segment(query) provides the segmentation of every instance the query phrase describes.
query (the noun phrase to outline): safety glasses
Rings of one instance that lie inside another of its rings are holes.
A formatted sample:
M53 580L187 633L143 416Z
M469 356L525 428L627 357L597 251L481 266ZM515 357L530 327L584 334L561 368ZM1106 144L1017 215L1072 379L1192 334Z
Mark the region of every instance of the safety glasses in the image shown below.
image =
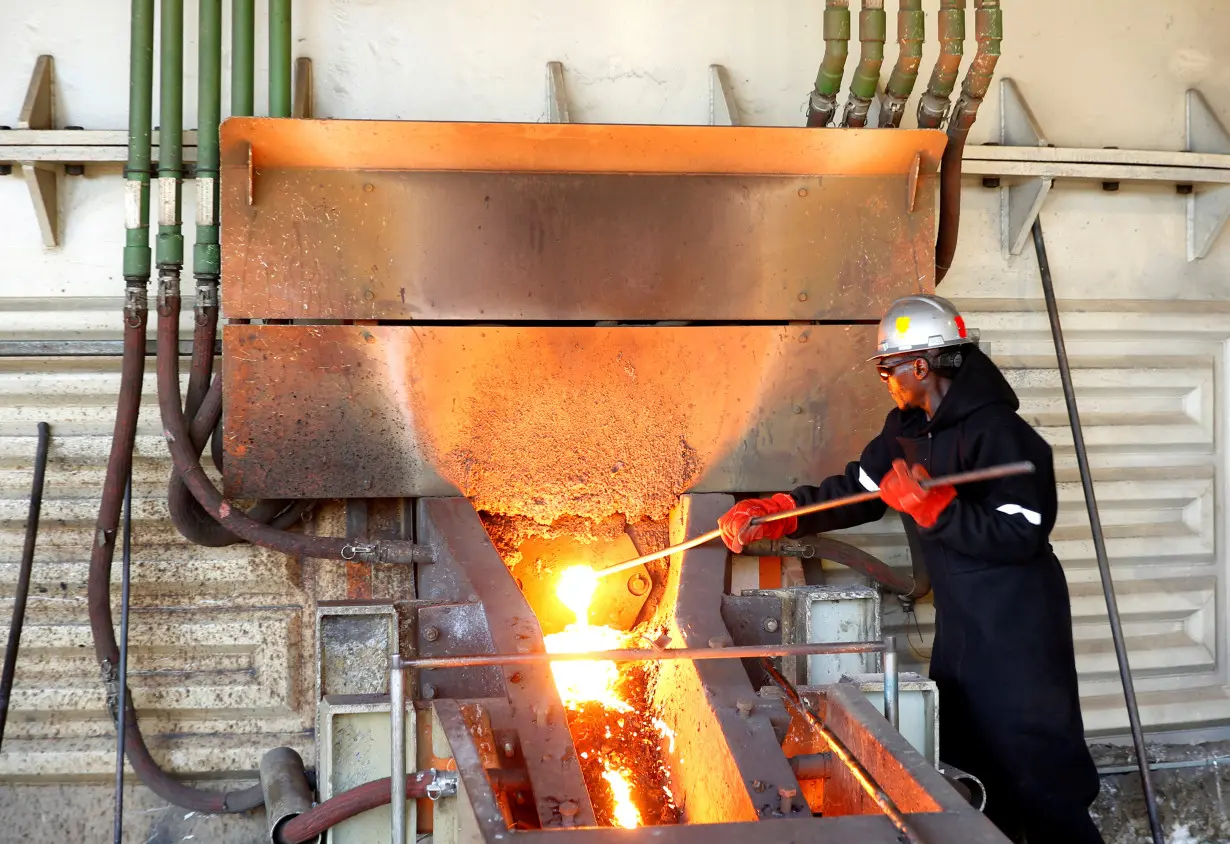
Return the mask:
M913 365L921 357L915 357L889 364L880 364L876 365L876 369L879 376L882 381L886 382L900 369L908 365Z

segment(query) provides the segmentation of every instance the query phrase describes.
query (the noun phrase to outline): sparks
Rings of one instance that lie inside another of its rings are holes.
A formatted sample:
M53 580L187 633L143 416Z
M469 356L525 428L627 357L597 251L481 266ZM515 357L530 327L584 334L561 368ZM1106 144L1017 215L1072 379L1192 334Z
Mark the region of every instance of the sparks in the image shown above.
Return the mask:
M563 573L556 588L557 597L573 613L575 620L562 631L543 638L548 653L575 653L619 648L626 641L627 634L608 627L594 626L589 623L589 611L598 582L596 574L587 566L568 567ZM574 709L582 703L595 702L605 707L624 712L633 710L616 692L619 675L618 665L611 661L571 661L552 664L552 671L562 700L566 706Z

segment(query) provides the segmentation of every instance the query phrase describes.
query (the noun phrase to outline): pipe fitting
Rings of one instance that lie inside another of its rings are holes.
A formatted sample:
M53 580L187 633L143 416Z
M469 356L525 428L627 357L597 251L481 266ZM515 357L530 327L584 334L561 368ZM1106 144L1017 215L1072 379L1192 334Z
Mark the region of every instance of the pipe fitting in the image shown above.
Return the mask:
M922 58L925 35L925 14L922 9L922 0L901 0L898 21L899 56L886 87L882 102L879 123L881 128L898 128L903 118L908 101L915 87Z
M283 841L282 832L287 823L312 808L312 791L307 779L302 759L296 751L287 747L277 747L264 754L259 765L260 781L266 812L269 841L279 844ZM307 840L318 841L318 837Z
M824 54L809 101L807 119L807 127L822 128L829 125L836 110L836 97L841 88L851 35L851 19L848 6L850 0L827 0L823 20Z
M861 51L860 59L851 82L850 92L842 122L843 126L854 128L865 127L870 104L875 95L881 71L887 34L886 15L883 8L883 0L863 0L863 6L859 15Z

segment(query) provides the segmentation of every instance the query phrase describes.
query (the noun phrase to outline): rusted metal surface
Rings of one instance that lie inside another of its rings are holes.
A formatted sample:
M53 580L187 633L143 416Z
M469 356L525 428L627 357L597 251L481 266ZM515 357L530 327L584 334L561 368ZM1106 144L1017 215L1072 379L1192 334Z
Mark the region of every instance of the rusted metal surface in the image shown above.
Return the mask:
M434 548L436 563L420 567L420 579L430 584L420 591L445 592L449 585L474 596L473 600L454 593L447 599L480 601L495 650L506 653L543 651L542 630L500 557L491 544L474 508L463 498L420 499L417 512L420 541ZM524 758L533 788L538 821L543 827L560 823L559 806L570 801L577 806L577 824L593 825L594 813L563 713L563 707L548 667L544 664L503 667L504 694L510 705L510 725L520 737L522 747L531 748ZM454 743L459 769L465 771L461 757Z
M417 653L419 657L433 657L456 653L493 653L494 646L486 615L478 603L461 603L422 606L417 611ZM422 670L419 675L420 693L424 698L483 698L501 696L504 692L503 675L495 668L483 668Z
M388 658L399 649L398 616L392 602L379 600L349 601L319 601L316 608L317 698L330 695L388 694Z
M741 664L728 661L662 663L653 699L660 716L677 735L677 752L671 757L673 792L689 823L728 822L770 817L779 805L778 788L799 789L798 783L783 755L773 721L789 721L780 701L759 700ZM731 641L721 617L725 550L702 547L686 552L670 567L665 598L660 613L673 647L704 647ZM727 495L690 495L682 498L671 519L671 541L679 541L704 531L734 502Z
M783 602L780 596L770 594L750 595L734 595L722 594L721 599L721 616L736 646L751 645L780 645L783 641ZM743 659L743 666L755 688L767 685L769 681L757 658Z
M375 497L465 494L482 510L521 513L548 524L565 513L599 519L620 511L631 519L663 516L682 491L756 491L787 489L838 470L878 431L888 397L863 361L875 338L872 326L585 327L231 326L223 331L227 407L225 480L228 495L243 497Z

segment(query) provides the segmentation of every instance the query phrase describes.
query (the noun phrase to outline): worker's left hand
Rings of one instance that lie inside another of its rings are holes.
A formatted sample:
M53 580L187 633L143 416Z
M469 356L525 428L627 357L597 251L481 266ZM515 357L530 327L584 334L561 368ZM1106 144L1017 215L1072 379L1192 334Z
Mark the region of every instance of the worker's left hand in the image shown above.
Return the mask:
M909 514L920 527L927 528L933 527L940 515L958 495L954 486L946 485L924 489L919 482L930 479L930 475L922 465L907 466L905 460L897 459L890 470L880 482L880 497L892 509Z
M723 540L729 549L736 554L740 554L746 544L763 539L777 540L797 530L797 518L793 517L756 525L750 524L753 518L792 509L797 506L792 497L782 492L766 499L749 499L738 503L718 520Z

